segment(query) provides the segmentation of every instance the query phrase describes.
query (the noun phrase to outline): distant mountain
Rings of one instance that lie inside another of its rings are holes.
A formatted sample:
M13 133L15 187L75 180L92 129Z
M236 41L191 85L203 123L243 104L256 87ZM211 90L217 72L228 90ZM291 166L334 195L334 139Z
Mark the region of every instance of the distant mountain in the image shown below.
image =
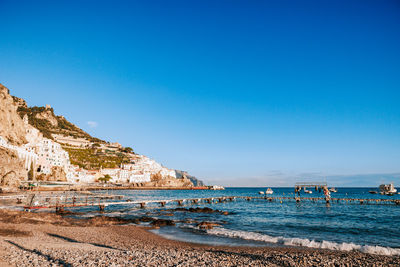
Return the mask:
M194 176L190 175L185 171L177 170L175 170L177 179L180 179L184 177L185 177L190 180L193 184L195 186L204 186L204 183L200 180Z

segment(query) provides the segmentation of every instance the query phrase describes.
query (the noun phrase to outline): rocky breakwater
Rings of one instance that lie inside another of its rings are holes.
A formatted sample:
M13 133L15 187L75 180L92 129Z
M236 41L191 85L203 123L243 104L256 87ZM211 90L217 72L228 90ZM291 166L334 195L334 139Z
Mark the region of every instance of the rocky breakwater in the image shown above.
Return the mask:
M218 213L224 215L229 215L229 212L225 211L217 210L218 209L213 209L206 207L197 207L195 208L176 208L171 211L175 211L187 212L198 213Z

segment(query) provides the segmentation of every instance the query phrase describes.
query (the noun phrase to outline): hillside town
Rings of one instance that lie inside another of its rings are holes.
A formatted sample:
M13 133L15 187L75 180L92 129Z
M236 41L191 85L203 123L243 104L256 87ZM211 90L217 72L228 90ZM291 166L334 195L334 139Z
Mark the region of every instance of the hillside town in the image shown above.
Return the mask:
M61 182L73 185L83 185L105 183L117 185L142 186L160 186L185 187L194 185L187 177L188 173L167 168L154 160L148 157L134 153L131 148L127 148L116 142L112 143L95 138L91 136L73 124L69 122L62 116L56 116L51 106L29 108L24 100L10 95L7 88L0 84L0 95L2 102L0 109L0 150L1 154L0 179L0 184L3 188L8 186L15 187L24 182L50 182L54 183Z
M0 136L0 146L15 152L18 157L24 161L24 166L27 172L31 172L34 176L30 179L41 180L42 177L51 175L55 168L61 169L65 176L67 182L77 184L85 184L97 182L103 177L107 175L111 178L110 182L114 183L129 184L137 184L151 182L151 175L158 174L164 177L176 178L175 171L162 166L154 160L142 155L134 155L131 162L122 164L116 168L100 168L100 170L87 170L76 165L71 164L69 155L62 147L59 143L49 139L41 137L39 131L32 127L28 123L27 118L24 118L27 129L27 136L28 143L21 146L9 144L4 137ZM68 143L68 138L64 138L64 144L71 146L81 147L75 139ZM114 148L116 144L103 145L110 149ZM61 177L53 177L57 180L65 180Z
M123 146L117 142L108 142L92 136L67 120L64 116L55 114L54 110L50 105L29 107L24 99L10 95L8 88L0 84L0 149L0 192L11 192L17 189L28 189L32 186L41 185L49 186L53 185L72 186L72 188L89 188L108 185L113 186L160 188L166 187L181 188L204 187L203 183L195 177L184 171L171 169L165 167L153 159L134 152L132 148Z

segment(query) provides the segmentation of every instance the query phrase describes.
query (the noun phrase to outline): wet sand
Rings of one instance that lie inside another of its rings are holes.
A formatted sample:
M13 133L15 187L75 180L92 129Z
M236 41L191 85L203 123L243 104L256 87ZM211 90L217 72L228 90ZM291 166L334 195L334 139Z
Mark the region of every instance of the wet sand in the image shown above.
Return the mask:
M359 252L347 252L305 248L235 247L213 246L187 243L165 239L146 230L150 228L133 225L127 225L125 220L100 217L79 220L67 218L51 213L34 213L0 210L0 266L7 264L11 266L400 266L400 256L386 256L366 254Z

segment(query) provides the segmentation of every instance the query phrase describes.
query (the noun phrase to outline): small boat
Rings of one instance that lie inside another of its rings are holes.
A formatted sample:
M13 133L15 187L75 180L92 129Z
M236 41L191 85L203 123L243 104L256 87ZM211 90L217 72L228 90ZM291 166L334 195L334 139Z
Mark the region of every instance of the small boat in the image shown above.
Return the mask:
M212 190L224 190L226 189L222 186L215 185L211 186L210 190L211 189Z
M387 195L391 196L397 193L397 189L395 189L393 183L389 184L386 184L388 185L383 184L379 186L381 196L382 195Z
M338 191L334 188L330 188L329 191L332 192L336 193Z
M270 188L268 188L265 193L268 194L273 194L273 190Z
M304 193L311 194L312 194L312 191L311 190L307 190L307 188L305 187L303 188L304 192Z
M263 191L259 191L259 194L262 195L265 193Z
M372 191L372 190L368 192L371 194L377 194L379 192L375 191Z

